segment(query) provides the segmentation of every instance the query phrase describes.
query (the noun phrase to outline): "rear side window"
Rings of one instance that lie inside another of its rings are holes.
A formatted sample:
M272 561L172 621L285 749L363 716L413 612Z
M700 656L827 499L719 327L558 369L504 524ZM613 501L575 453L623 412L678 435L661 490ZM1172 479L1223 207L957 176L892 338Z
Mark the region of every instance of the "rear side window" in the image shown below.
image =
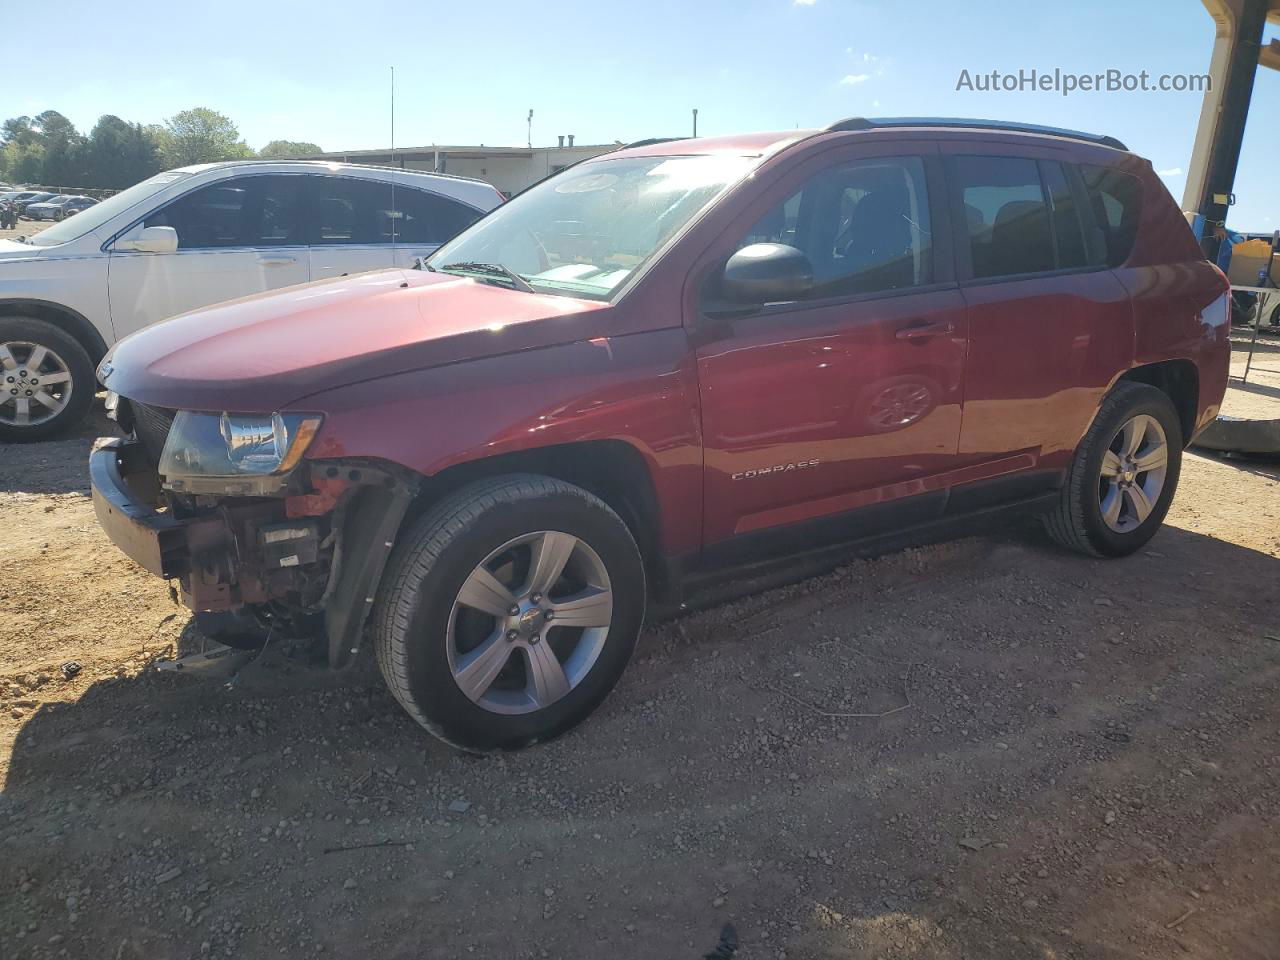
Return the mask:
M1142 185L1139 179L1115 169L1093 165L1081 165L1080 169L1095 221L1103 236L1107 264L1113 267L1118 266L1128 259L1136 237L1142 202Z
M321 245L358 245L402 243L439 244L451 239L480 217L479 211L439 195L389 182L336 177L313 177L316 182L313 210L313 243Z
M1056 254L1056 265L1058 269L1081 268L1089 265L1082 222L1074 194L1069 185L1063 166L1055 161L1038 161L1050 207Z
M390 243L392 227L391 186L386 182L338 177L317 176L310 178L314 184L312 243L319 245L366 245Z
M408 187L397 186L394 198L397 213L395 229L397 242L406 243L439 244L451 239L480 218L480 212L463 204L440 195Z
M205 249L292 245L301 243L301 177L264 175L234 178L214 183L183 196L148 217L144 226L168 226L176 229L180 249Z
M1053 237L1049 213L1036 161L1024 158L973 156L960 156L954 162L955 187L960 193L969 242L974 278L985 278L1056 270Z
M963 156L954 158L952 169L953 189L959 194L974 278L992 278L1082 268L1091 266L1077 187L1073 189L1067 169L1058 162L1015 157Z

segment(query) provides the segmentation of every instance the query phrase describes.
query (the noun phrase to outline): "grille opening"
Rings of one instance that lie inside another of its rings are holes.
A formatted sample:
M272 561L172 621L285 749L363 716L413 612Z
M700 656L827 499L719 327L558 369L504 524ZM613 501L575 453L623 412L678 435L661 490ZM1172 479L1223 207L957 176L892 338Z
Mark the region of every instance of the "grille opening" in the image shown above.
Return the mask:
M132 416L134 430L152 464L158 466L168 434L177 412L166 408L152 406L129 400L129 405Z

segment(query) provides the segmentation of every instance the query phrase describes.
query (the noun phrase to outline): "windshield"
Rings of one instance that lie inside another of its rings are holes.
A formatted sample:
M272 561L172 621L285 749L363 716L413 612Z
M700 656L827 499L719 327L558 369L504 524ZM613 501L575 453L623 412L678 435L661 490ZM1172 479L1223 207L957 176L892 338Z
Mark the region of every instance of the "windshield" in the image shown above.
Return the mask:
M101 202L90 206L74 217L63 220L51 227L27 238L32 245L49 246L72 241L94 230L117 215L178 180L188 177L188 173L170 171L141 182Z
M439 250L429 260L430 269L447 271L457 263L457 272L493 278L493 282L504 282L501 270L509 271L539 292L606 300L654 254L662 244L723 190L743 176L756 162L752 157L705 155L701 156L620 158L585 163L571 168L517 196ZM475 266L500 268L481 272L466 269Z

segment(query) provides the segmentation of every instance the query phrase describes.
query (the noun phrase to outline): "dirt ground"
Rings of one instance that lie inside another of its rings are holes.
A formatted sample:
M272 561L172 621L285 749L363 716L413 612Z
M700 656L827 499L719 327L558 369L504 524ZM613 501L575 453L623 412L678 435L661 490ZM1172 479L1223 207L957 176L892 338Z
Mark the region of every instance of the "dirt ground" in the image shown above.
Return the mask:
M53 225L54 221L38 221L20 220L15 228L0 229L0 239L13 239L19 236L30 236Z
M0 449L0 950L4 959L266 957L695 959L713 948L724 921L737 925L743 957L898 959L1280 958L1280 465L1188 455L1169 523L1143 554L1121 561L1089 561L1053 548L1030 526L854 563L834 573L649 628L619 689L587 724L550 745L482 760L456 755L424 734L396 707L368 657L335 678L283 650L220 672L173 674L153 665L203 643L161 583L135 568L99 533L88 498L85 464L93 436L112 431L100 414L73 439ZM1280 404L1280 382L1263 378L1242 402ZM1280 368L1280 347L1267 345L1267 366Z

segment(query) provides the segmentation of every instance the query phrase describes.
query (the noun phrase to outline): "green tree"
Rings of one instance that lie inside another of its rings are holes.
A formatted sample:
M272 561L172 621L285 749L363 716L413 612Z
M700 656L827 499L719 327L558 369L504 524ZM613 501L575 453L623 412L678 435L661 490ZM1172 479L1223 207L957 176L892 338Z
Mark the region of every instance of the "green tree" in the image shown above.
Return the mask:
M33 125L31 117L26 116L20 116L5 120L0 128L0 144L7 145L14 142L24 146L30 145L39 139L39 133Z
M33 125L38 131L43 150L43 161L39 179L46 185L70 187L84 185L85 173L84 164L85 138L79 134L72 122L58 111L47 110L35 117Z
M166 121L167 138L164 147L164 160L170 167L251 157L253 152L239 137L239 131L229 117L203 106L177 113Z
M37 183L41 181L44 155L43 147L38 143L24 144L16 140L11 140L0 151L0 174L5 180L19 184Z
M101 116L90 134L84 152L85 186L122 189L154 174L160 169L159 150L154 140L140 124L131 124L114 115Z
M258 157L265 159L284 159L315 155L323 152L321 148L314 143L282 140L272 140L258 152Z
M66 117L56 110L46 110L37 116L33 122L40 135L46 142L52 140L73 140L79 136L74 124Z

